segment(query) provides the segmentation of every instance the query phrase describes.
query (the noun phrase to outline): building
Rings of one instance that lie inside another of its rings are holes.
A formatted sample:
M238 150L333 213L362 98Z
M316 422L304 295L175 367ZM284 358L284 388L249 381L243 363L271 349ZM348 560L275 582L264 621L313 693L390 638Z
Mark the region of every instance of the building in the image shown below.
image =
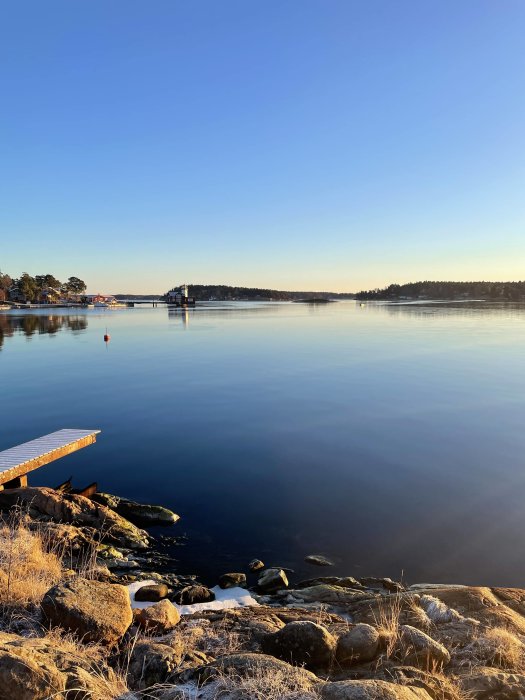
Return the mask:
M174 288L166 293L161 299L168 304L178 306L195 306L195 298L189 297L188 286L187 284L184 284L179 287Z

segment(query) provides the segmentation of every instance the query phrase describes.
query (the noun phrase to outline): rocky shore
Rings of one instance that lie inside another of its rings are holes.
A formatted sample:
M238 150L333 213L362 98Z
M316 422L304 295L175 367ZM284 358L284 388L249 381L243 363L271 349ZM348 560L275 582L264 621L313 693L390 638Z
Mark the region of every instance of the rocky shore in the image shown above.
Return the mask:
M163 700L273 700L523 700L525 696L525 589L422 584L408 586L385 578L319 577L297 582L283 569L266 567L260 559L247 562L245 571L225 572L211 589L191 575L184 575L156 548L158 544L145 528L153 524L175 525L179 516L160 506L147 506L107 494L96 494L92 499L47 488L26 488L0 491L0 561L0 700L137 700L142 697ZM313 554L311 563L324 567L331 562ZM165 535L176 537L176 526Z

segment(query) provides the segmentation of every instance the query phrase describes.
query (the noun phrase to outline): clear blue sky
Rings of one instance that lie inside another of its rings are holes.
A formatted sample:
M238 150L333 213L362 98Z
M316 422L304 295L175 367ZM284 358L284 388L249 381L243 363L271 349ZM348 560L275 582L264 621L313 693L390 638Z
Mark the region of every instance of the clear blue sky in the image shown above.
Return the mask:
M82 276L91 291L158 292L180 282L227 283L280 288L350 290L418 279L525 279L525 2L521 0L30 0L6 0L0 10L0 268L16 276L23 272Z

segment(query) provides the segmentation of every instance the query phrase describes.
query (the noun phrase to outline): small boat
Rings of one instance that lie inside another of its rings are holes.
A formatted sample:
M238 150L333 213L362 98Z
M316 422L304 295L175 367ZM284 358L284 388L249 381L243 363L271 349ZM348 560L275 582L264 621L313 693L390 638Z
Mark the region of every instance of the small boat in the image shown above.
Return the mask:
M109 297L102 301L98 301L94 303L95 308L105 308L112 309L121 308L125 308L128 306L124 303L119 302L113 297Z

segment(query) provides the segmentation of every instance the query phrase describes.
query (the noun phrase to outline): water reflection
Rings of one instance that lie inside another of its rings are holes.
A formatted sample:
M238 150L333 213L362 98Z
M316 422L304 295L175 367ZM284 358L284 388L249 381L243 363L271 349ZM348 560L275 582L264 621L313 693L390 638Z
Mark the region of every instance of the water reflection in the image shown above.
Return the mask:
M34 314L14 315L10 314L0 314L0 348L2 348L5 338L10 338L17 334L24 334L28 340L34 335L43 335L45 334L54 335L60 331L65 330L77 334L85 331L88 325L88 321L86 315L48 315Z
M189 327L190 314L190 310L186 308L174 308L168 307L168 316L170 320L174 320L179 319L182 321L182 325L185 330ZM193 308L191 311L193 316L194 311Z
M515 302L509 302L467 301L463 302L453 301L421 301L417 302L370 302L360 303L356 305L360 312L372 312L380 314L386 313L391 316L402 316L421 317L430 316L434 317L485 316L489 316L501 318L503 316L521 318L525 318L525 303Z

